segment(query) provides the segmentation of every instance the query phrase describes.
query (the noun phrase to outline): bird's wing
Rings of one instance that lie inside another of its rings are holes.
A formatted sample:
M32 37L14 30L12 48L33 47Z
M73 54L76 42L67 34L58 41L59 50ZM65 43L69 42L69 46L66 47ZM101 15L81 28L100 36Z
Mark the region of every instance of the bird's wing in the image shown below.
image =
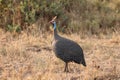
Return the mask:
M72 56L79 56L83 54L83 50L82 49L78 44L73 41L67 39L63 39L63 40L58 41L58 46L61 50L63 53L68 54Z

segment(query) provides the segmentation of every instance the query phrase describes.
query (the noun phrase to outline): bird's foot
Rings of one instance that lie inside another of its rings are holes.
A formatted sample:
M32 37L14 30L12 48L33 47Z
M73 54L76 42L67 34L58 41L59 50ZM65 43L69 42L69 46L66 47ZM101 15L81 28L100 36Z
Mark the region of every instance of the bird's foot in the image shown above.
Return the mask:
M64 72L69 73L69 70L66 70L65 68Z

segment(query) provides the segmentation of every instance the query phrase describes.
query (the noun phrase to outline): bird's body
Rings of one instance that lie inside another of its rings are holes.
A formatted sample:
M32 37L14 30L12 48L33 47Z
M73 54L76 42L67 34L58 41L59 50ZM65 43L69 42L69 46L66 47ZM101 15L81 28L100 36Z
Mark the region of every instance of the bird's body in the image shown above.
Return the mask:
M59 39L55 39L53 43L53 49L55 53L56 56L66 62L72 62L73 61L80 64L80 61L82 60L80 60L83 56L83 51L78 44L70 40L59 36Z
M63 71L68 72L68 63L70 62L74 62L79 64L83 64L85 67L86 65L83 52L82 48L75 42L71 40L65 38L58 35L56 29L56 22L53 23L54 29L54 34L53 47L53 51L54 51L56 56L65 62L65 70Z

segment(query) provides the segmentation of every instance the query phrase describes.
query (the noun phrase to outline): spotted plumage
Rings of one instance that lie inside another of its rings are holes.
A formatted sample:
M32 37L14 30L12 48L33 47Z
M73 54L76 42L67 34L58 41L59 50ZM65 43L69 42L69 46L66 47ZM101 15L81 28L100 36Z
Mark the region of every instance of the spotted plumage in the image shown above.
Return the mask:
M60 36L61 35L58 35L56 28L56 23L53 19L51 22L53 24L54 32L53 48L53 50L56 56L65 62L65 67L64 71L66 72L70 71L68 69L68 63L70 62L74 62L79 64L83 64L81 65L86 66L86 63L84 57L83 51L81 47L75 42L73 41Z

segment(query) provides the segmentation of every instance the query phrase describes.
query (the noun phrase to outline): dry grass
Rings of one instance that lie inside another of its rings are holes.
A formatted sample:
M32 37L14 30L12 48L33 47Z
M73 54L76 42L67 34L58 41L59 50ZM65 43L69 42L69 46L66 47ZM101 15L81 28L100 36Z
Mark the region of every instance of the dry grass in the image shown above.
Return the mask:
M17 37L13 38L10 34L11 33L5 33L1 31L0 34L0 80L120 80L120 36L119 34L115 34L108 38L108 36L103 36L102 38L92 37L91 38L87 37L83 39L80 38L80 35L75 34L69 35L62 35L73 40L79 43L82 47L84 51L87 66L86 68L81 65L80 65L74 63L69 63L70 73L64 73L63 71L64 67L64 63L62 61L55 57L54 52L53 54L51 44L52 38L52 34L41 35L37 36L33 36L29 35L29 37L27 34L23 33Z

